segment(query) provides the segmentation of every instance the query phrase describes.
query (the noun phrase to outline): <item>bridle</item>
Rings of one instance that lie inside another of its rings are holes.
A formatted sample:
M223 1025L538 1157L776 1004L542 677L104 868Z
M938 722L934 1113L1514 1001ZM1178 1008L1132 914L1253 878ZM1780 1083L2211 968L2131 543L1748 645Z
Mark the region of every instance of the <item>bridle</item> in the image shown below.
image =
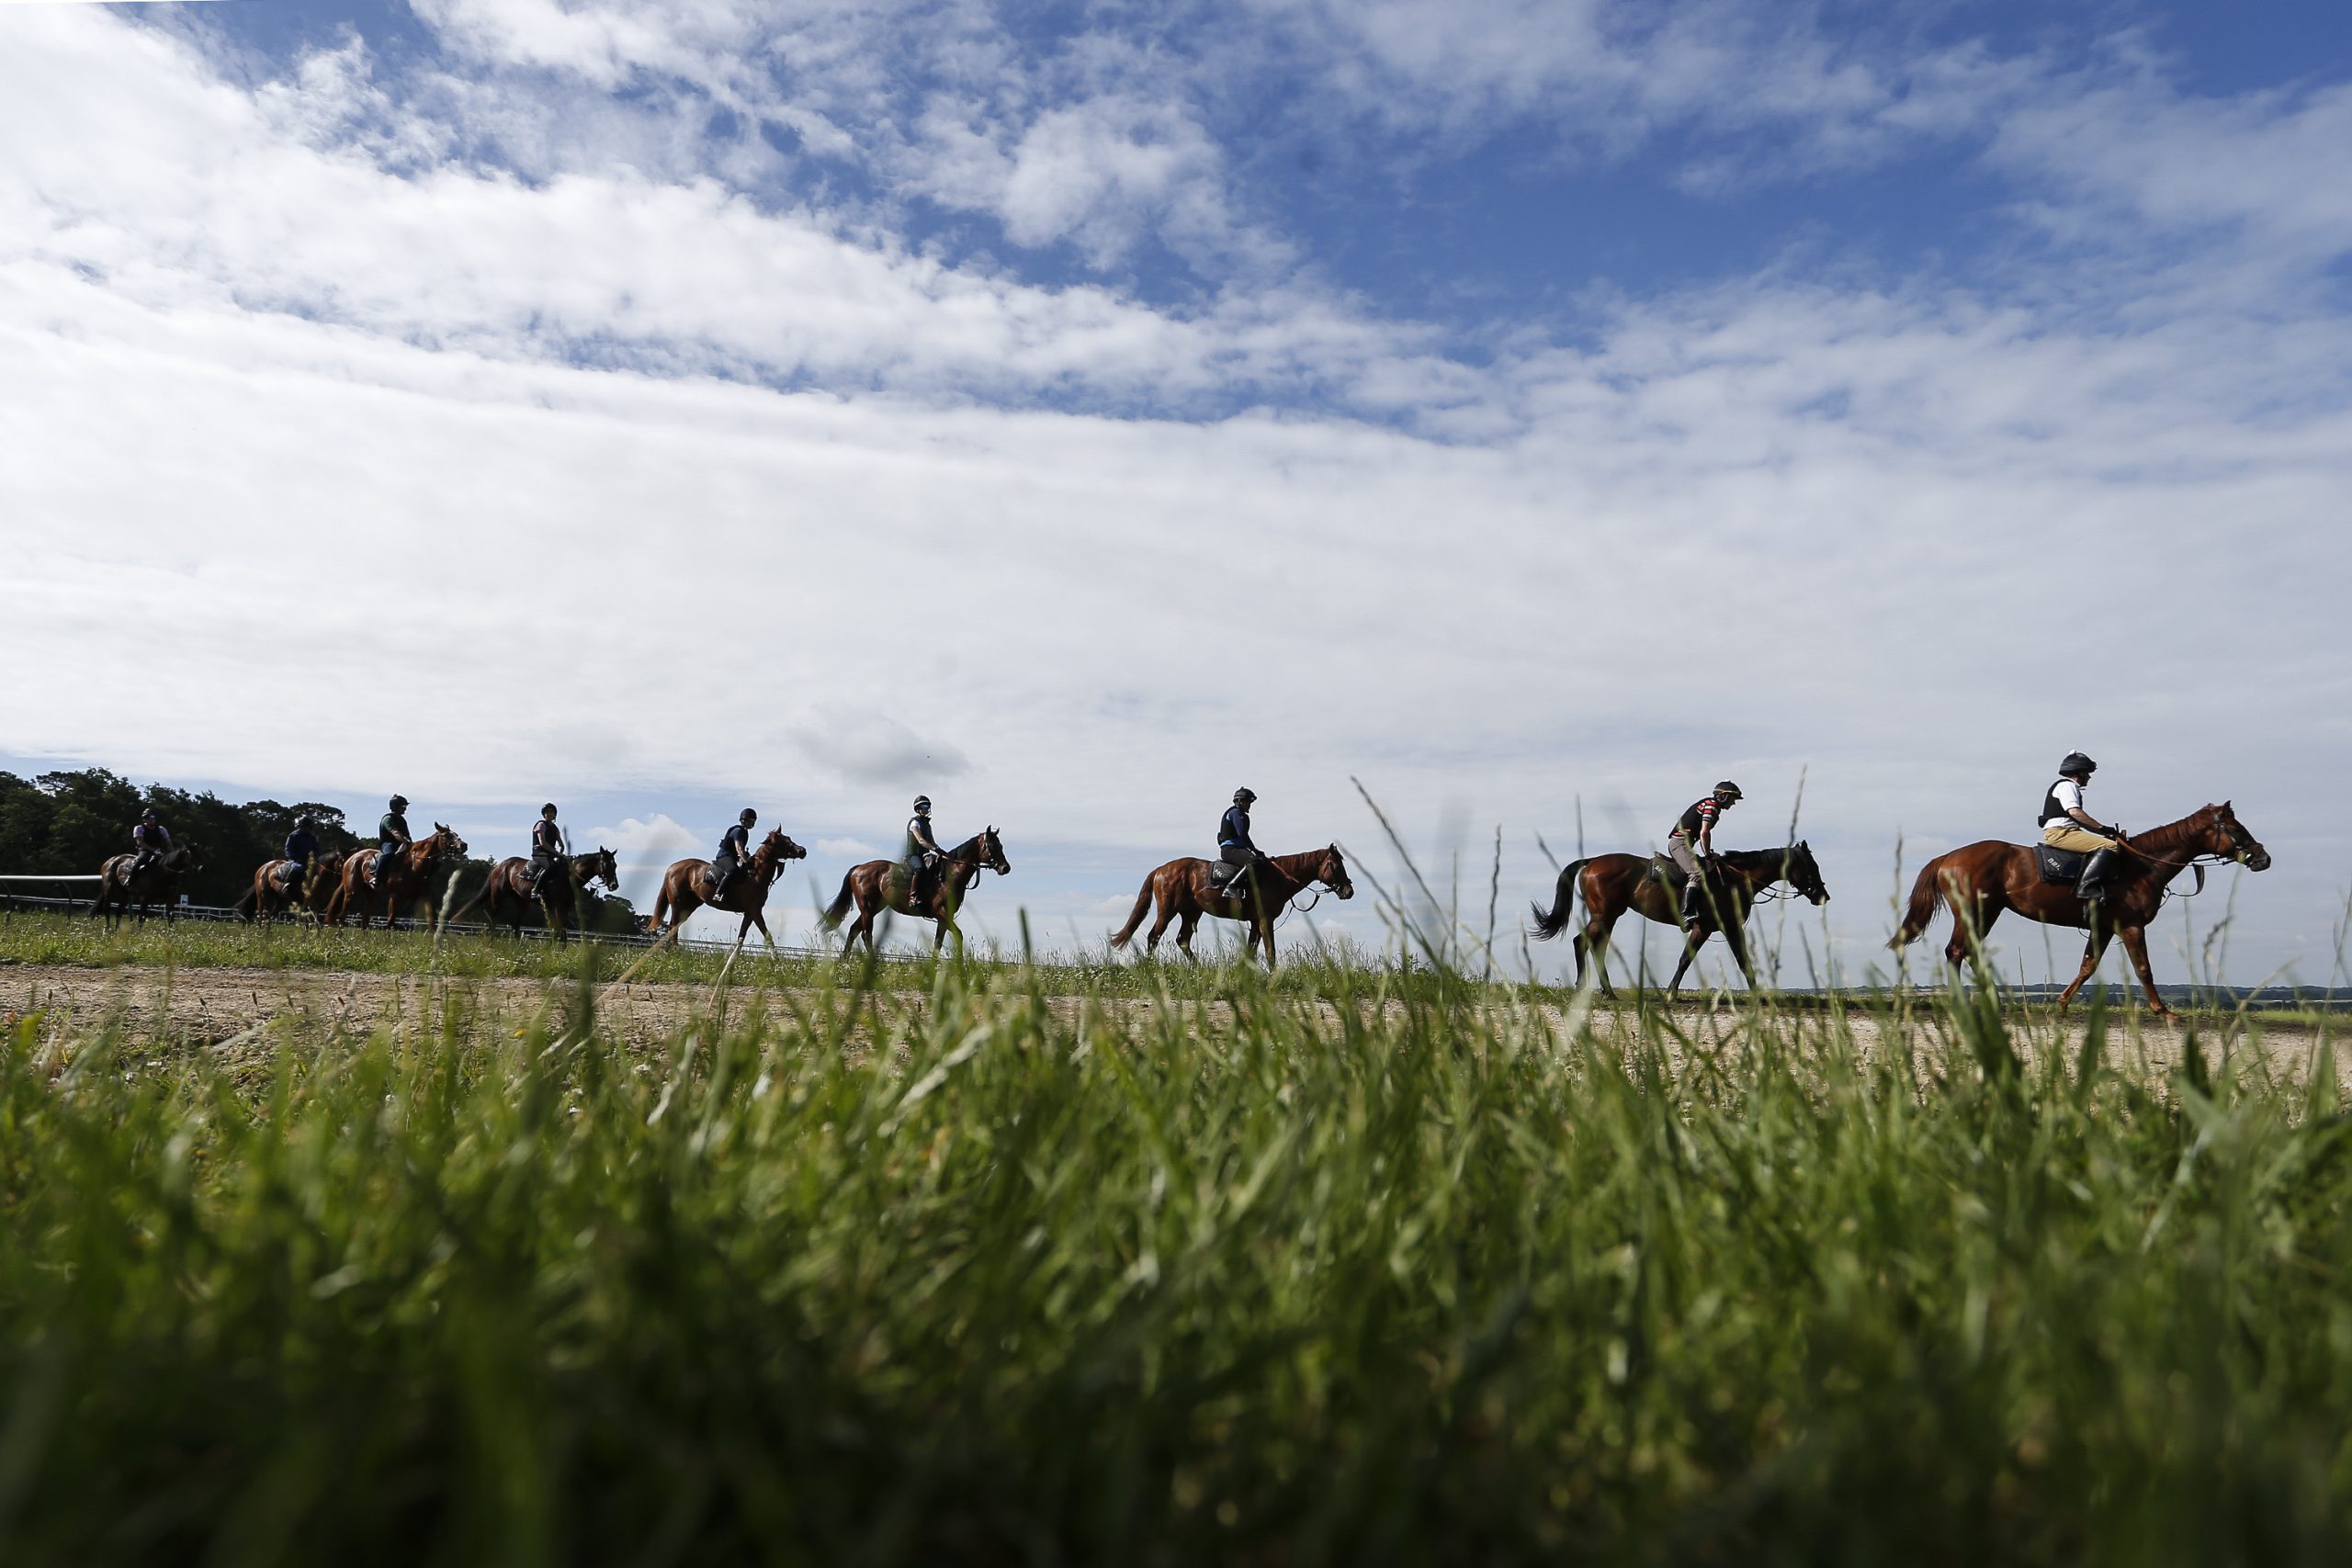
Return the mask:
M2168 886L2162 891L2164 899L2199 897L2205 889L2208 866L2246 863L2254 848L2240 824L2228 818L2217 818L2215 825L2224 832L2230 844L2227 850L2199 850L2184 859L2173 860L2145 852L2127 839L2119 842L2134 857L2149 864L2172 870L2189 869L2194 874L2195 886L2187 893Z

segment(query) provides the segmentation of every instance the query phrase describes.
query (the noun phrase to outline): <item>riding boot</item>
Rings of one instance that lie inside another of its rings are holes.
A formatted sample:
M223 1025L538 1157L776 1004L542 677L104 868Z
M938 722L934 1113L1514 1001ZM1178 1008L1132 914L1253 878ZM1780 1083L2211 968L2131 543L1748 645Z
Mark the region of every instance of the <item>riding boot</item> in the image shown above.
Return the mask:
M708 902L716 905L725 897L736 875L736 870L731 864L717 871L714 876L712 890Z
M2114 849L2101 849L2092 852L2080 873L2076 888L2077 896L2087 904L2097 903L2105 896L2109 878L2120 857Z
M1681 924L1687 928L1696 921L1701 912L1703 895L1703 885L1701 878L1693 876L1687 879L1680 900L1679 913Z

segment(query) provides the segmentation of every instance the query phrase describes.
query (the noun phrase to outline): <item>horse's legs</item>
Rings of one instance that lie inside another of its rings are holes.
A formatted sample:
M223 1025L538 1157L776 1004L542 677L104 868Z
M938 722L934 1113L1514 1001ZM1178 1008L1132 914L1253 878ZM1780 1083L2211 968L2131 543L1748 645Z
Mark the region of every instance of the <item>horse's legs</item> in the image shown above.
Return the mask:
M1264 961L1270 973L1275 968L1275 948L1272 919L1269 917L1261 915L1258 932L1262 938Z
M748 918L761 931L766 946L772 951L775 945L772 934L764 920L763 909L753 908Z
M1738 965L1747 988L1752 992L1756 987L1755 977L1749 955L1746 946L1744 928L1736 923L1724 926L1723 934Z
M1584 956L1589 953L1597 969L1598 987L1601 996L1614 999L1616 995L1608 970L1609 948L1616 917L1595 915L1589 921L1577 939L1579 962L1577 975L1578 985L1582 984Z
M2119 932L2152 1010L2158 1016L2170 1017L2175 1015L2159 998L2145 945L2144 928L2136 924L2121 928Z
M1172 919L1176 918L1177 910L1175 898L1172 895L1159 899L1156 915L1147 938L1147 953L1156 953L1157 945ZM1188 923L1184 930L1188 936L1190 928ZM1180 946L1183 941L1180 937Z
M1692 964L1697 953L1712 931L1705 922L1706 917L1703 913L1693 919L1685 936L1684 946L1668 987L1668 997L1676 996L1683 977Z
M1192 940L1202 916L1197 910L1188 909L1182 912L1176 939L1176 944L1189 961L1195 958L1192 946Z
M1969 960L1973 945L1981 947L1989 931L2006 908L1996 893L1987 893L1970 899L1953 898L1950 901L1954 928L1945 952L1947 963L1956 968L1964 967Z
M2062 991L2057 1003L2061 1012L2066 1009L2095 971L2115 932L2102 929L2095 931L2087 937L2084 957L2076 976ZM2149 994L2153 1002L2154 993L2151 987Z

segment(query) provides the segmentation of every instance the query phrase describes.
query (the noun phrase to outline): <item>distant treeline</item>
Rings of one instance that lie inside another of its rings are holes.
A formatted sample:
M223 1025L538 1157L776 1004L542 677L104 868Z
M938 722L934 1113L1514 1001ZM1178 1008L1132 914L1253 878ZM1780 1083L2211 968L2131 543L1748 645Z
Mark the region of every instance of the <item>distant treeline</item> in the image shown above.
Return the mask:
M28 780L0 770L0 874L95 873L108 856L132 849L131 831L145 808L153 807L177 843L195 848L202 868L183 877L180 889L195 903L230 907L250 887L253 872L262 862L277 857L298 817L313 818L321 842L329 852L348 852L365 841L341 808L318 802L280 803L271 799L233 804L208 792L193 794L153 783L142 789L103 768L43 773ZM589 895L584 913L590 930L634 930L640 922L627 898ZM459 874L460 904L480 890L488 874L488 860L468 860ZM38 887L26 884L0 884L0 893L90 897L83 886ZM372 832L372 816L356 827Z

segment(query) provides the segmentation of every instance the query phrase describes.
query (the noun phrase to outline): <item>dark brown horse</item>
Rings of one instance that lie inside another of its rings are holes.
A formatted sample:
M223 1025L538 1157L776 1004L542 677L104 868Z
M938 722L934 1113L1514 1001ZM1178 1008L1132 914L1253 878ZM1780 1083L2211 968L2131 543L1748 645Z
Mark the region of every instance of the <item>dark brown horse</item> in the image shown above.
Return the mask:
M1275 964L1274 918L1299 894L1319 885L1344 899L1351 898L1353 890L1342 852L1333 844L1320 850L1269 857L1250 871L1257 893L1252 898L1239 876L1220 889L1211 882L1212 861L1188 857L1163 863L1146 877L1127 923L1109 939L1113 948L1125 948L1157 899L1158 912L1147 939L1147 952L1152 953L1171 920L1180 920L1175 944L1192 959L1191 939L1204 915L1248 923L1247 950L1253 956L1261 946L1269 970Z
M529 862L526 857L508 856L492 866L483 888L451 918L456 922L479 907L483 908L485 922L492 926L503 918L518 934L534 901L544 910L548 927L561 940L567 940L578 913L580 889L601 878L611 891L618 892L617 864L613 851L599 847L595 852L569 858L568 866L552 868L543 879L536 897L530 890Z
M2207 806L2190 816L2120 842L2123 863L2101 901L2097 925L2072 884L2045 884L2039 875L2036 848L1996 840L1980 841L1935 857L1921 868L1891 948L1898 949L1925 932L1939 904L1953 907L1956 924L1944 953L1949 964L1960 966L2005 909L2041 923L2090 931L2078 976L2062 991L2058 1005L2067 1006L2095 970L2111 938L2120 935L2152 1010L2162 1017L2172 1015L2157 995L2145 944L2145 927L2160 909L2165 888L2183 870L2200 863L2242 863L2256 873L2269 868L2270 855L2236 818L2231 802Z
M771 948L775 944L763 913L771 889L788 861L805 858L808 851L774 828L754 851L749 862L721 900L714 903L710 897L717 880L716 867L707 860L687 859L673 863L666 873L646 931L661 935L661 941L674 942L680 929L694 911L707 907L744 916L735 942L739 947L755 924Z
M167 922L175 919L176 886L181 873L200 868L191 846L178 846L168 852L134 874L130 869L138 856L130 852L112 856L102 864L99 887L92 914L116 924L136 904L138 919L143 922L153 903L163 903Z
M339 869L339 881L324 917L328 923L341 925L355 905L360 908L363 931L372 924L372 910L363 901L381 897L388 930L400 908L423 900L427 906L428 929L438 932L440 915L433 882L437 863L446 858L463 860L469 846L448 826L435 822L434 832L392 856L380 888L369 886L381 850L362 848L345 856Z
M294 863L281 858L266 861L255 870L251 887L241 896L234 908L243 919L267 922L278 915L300 908L314 916L323 916L340 883L341 854L326 851L315 857L308 873L295 876L290 885L286 878Z
M1654 922L1679 928L1682 877L1670 863L1631 853L1611 853L1571 863L1558 873L1554 909L1533 907L1536 924L1532 934L1542 940L1557 936L1569 923L1575 897L1581 893L1589 918L1575 940L1577 985L1583 982L1589 955L1599 964L1599 988L1603 996L1614 997L1606 966L1608 942L1614 925L1629 909ZM1705 897L1688 931L1668 989L1673 995L1708 937L1721 931L1751 990L1755 981L1745 937L1745 924L1759 894L1782 881L1816 907L1830 897L1806 841L1783 850L1726 852L1714 857Z
M900 861L875 860L855 866L846 874L837 896L820 918L826 931L837 929L854 901L859 914L844 939L844 953L863 936L870 953L874 950L873 928L876 916L885 910L935 921L935 951L943 947L948 934L955 934L960 949L965 942L955 918L973 880L984 867L1004 876L1011 869L996 830L992 826L945 852L923 907L918 908L912 901L907 867Z

